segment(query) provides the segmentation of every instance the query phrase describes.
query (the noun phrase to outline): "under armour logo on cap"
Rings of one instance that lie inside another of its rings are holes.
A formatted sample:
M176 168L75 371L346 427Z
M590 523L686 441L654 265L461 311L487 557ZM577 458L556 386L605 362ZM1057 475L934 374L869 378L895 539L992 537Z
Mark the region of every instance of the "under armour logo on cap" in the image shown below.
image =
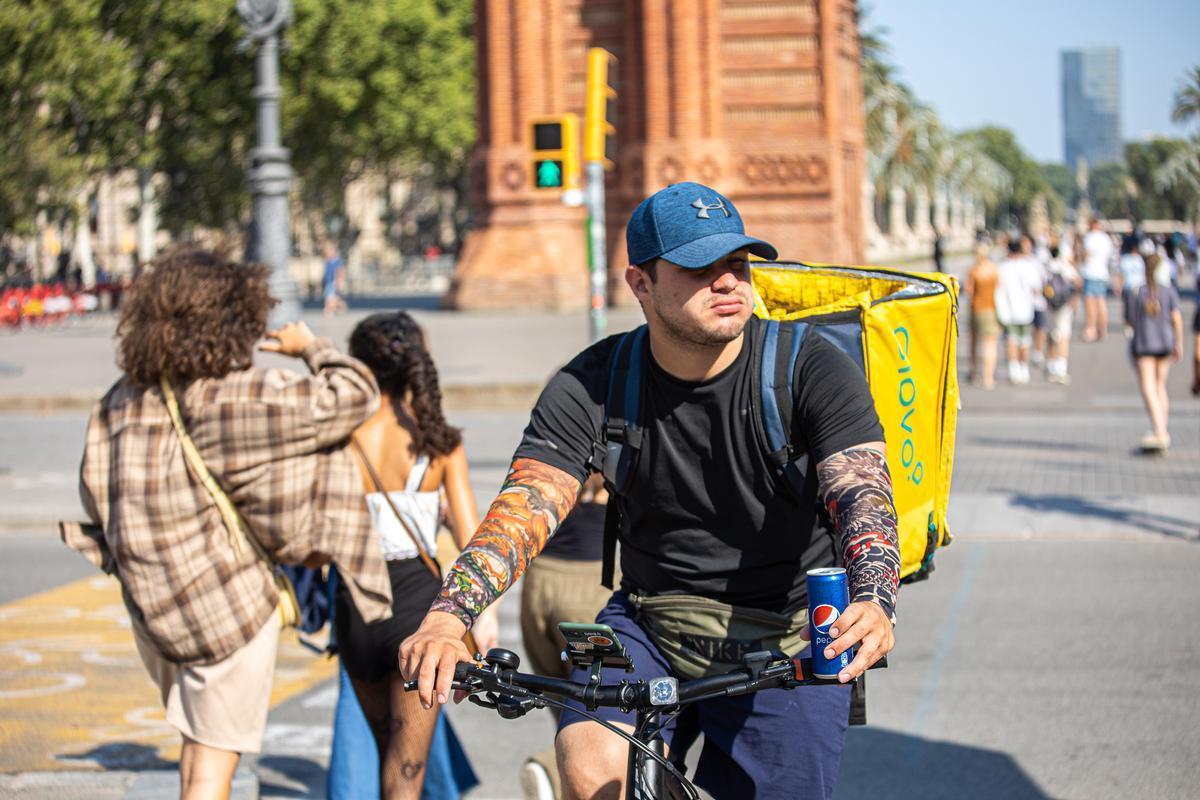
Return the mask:
M721 210L726 218L731 216L730 212L726 207L723 200L719 199L715 204L705 204L699 197L691 203L691 206L698 209L697 218L706 219L710 219L709 211Z
M634 210L626 227L626 242L630 265L642 265L659 258L686 269L701 269L732 252L744 248L765 259L772 260L778 257L776 249L768 243L746 235L741 216L735 204L716 190L695 182L684 182L661 189L641 202Z

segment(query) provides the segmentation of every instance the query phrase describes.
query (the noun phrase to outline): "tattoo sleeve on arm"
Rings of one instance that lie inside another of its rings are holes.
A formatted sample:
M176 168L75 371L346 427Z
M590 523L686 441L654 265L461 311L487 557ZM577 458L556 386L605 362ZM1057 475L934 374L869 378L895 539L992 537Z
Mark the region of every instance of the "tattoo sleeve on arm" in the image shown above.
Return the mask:
M431 609L454 614L469 627L480 613L519 578L532 558L538 554L574 504L580 487L579 482L564 471L531 459L514 460L504 484L479 528L451 569Z
M884 454L872 447L849 448L831 456L818 465L819 493L837 532L844 564L847 570L851 601L876 601L894 622L900 567L896 511L894 504L890 474Z

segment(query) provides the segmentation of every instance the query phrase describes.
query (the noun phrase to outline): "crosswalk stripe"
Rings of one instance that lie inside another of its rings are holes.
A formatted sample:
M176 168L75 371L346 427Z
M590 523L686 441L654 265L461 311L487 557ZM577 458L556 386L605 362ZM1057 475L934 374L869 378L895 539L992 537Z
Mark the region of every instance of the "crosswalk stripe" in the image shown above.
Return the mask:
M179 733L165 722L158 693L144 671L133 640L117 581L103 575L77 581L0 607L0 719L0 761L8 771L57 770L91 766L120 767L112 759L137 757L172 760L178 758ZM281 637L271 701L272 708L336 675L336 662L317 655L300 645L294 632L285 631Z

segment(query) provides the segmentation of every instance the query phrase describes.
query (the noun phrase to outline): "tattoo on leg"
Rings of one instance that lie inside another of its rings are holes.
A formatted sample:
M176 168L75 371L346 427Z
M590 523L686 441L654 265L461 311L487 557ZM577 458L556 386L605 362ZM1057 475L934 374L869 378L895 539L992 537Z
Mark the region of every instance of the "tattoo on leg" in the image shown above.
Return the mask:
M523 573L531 559L539 553L574 504L581 484L563 471L532 459L517 459L512 465L506 481L480 527L451 570L432 609L454 614L470 628L477 616Z
M414 780L420 776L425 766L424 762L418 761L404 761L401 766L401 776L406 780Z

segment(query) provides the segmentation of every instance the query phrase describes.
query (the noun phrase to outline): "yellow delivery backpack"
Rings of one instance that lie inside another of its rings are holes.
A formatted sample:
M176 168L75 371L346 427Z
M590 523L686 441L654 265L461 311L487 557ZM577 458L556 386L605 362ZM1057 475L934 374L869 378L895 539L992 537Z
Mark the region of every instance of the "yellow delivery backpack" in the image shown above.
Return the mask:
M898 518L902 580L915 581L929 576L935 551L952 540L946 524L958 402L956 362L957 280L941 273L917 273L879 267L853 267L803 263L753 262L751 272L756 315L769 321L763 374L793 375L792 369L780 365L789 356L793 366L802 336L818 334L848 354L864 370L884 432ZM762 405L768 431L774 426L777 437L789 428L772 423L772 387L762 387ZM769 442L772 449L787 442Z

